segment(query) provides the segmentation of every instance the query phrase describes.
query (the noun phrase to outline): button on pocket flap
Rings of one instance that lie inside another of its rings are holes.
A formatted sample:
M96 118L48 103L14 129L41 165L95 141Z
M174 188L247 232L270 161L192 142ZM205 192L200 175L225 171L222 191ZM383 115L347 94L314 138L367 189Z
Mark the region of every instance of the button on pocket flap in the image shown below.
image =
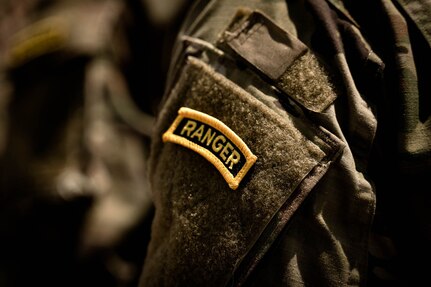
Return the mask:
M146 286L175 285L194 286L224 286L235 272L248 273L254 264L264 253L300 204L340 152L342 144L329 133L300 118L282 116L200 60L189 57L178 81L159 116L155 129L150 164L150 173L156 209L152 237L142 279ZM234 191L221 170L226 170L234 176L238 173L233 171L236 166L246 166L249 159L249 165ZM168 280L163 284L157 280ZM242 156L246 159L240 164Z
M316 112L321 112L327 108L336 98L336 94L333 90L332 85L327 72L314 55L302 42L293 35L279 27L266 16L258 11L248 12L240 10L234 18L231 23L221 36L219 41L219 45L229 48L252 66L262 73L276 86L293 99L309 110Z

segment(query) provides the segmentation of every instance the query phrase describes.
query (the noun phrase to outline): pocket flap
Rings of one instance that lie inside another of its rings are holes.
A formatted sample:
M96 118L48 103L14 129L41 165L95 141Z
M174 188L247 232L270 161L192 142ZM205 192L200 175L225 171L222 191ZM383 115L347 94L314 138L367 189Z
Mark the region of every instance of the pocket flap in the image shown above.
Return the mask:
M220 45L225 46L232 50L252 66L264 75L269 78L272 83L289 96L307 109L316 112L321 112L327 108L336 98L336 94L332 88L332 84L324 67L318 61L314 54L297 38L277 25L266 16L260 12L254 11L248 14L241 10L234 18L220 39Z

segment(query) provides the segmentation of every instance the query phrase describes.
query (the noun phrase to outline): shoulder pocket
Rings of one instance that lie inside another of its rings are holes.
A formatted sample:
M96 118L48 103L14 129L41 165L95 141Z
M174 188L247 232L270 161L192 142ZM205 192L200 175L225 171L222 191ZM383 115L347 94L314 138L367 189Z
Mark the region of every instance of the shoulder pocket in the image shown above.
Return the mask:
M222 34L219 41L219 45L235 54L241 58L281 91L306 109L316 112L322 112L333 103L336 98L332 83L328 77L329 73L310 50L297 38L277 25L265 15L258 11L240 10L228 27Z
M264 103L204 62L194 57L189 57L159 116L154 135L150 168L156 211L152 237L142 279L144 286L177 285L198 286L223 286L234 276L236 282L244 279L267 250L292 215L340 152L343 146L341 142L327 131L313 125L305 119L277 112L268 104ZM233 138L239 138L254 157L254 161L244 173L235 190L231 188L222 171L223 166L229 171L234 151L244 155L248 152ZM183 114L184 108L217 120L211 123L205 120L194 118L188 123L189 116ZM175 132L185 140L181 143L165 138ZM207 134L209 129L218 131L209 143L211 133ZM213 146L216 136L225 138Z

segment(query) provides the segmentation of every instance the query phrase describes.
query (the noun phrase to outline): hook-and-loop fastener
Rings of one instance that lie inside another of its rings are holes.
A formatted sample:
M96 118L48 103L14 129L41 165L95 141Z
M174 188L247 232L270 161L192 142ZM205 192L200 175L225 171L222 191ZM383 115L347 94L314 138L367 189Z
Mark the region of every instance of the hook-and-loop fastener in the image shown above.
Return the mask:
M284 30L262 13L257 11L248 12L241 10L236 15L228 27L222 34L219 41L220 45L233 51L272 82L272 84L308 110L316 112L321 112L331 105L337 97L327 71L308 47L292 34Z

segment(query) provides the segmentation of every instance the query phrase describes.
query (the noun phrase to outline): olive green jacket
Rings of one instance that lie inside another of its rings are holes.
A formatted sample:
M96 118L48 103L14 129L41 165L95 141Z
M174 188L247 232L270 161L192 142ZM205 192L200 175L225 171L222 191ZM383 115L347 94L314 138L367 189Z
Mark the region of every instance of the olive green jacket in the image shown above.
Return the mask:
M419 254L428 254L430 217L424 213L428 195L418 188L430 171L430 115L427 76L429 55L429 3L425 1L239 1L196 1L182 26L171 61L165 96L160 106L152 139L149 163L149 176L155 207L151 238L139 286L382 286L420 280L422 267L411 259ZM415 253L405 253L411 247Z

